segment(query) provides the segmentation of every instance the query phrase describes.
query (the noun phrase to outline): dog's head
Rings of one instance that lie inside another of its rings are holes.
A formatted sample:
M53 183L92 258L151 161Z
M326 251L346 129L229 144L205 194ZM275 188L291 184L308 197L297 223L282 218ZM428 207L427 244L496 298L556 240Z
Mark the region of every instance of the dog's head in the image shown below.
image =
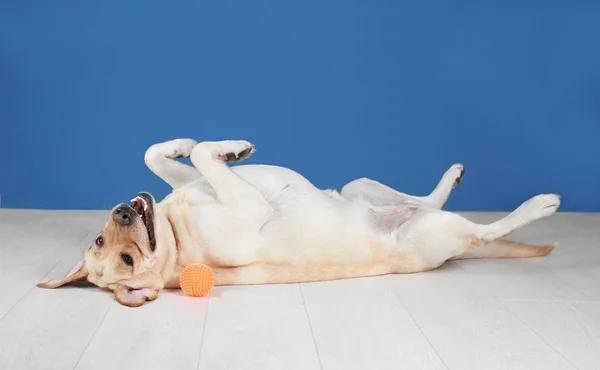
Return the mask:
M117 301L121 304L134 307L142 305L146 300L153 300L158 296L158 292L164 285L161 275L154 269L156 260L155 255L159 219L154 198L148 193L140 193L132 200L130 205L124 204L119 204L111 210L106 225L96 237L93 243L84 252L83 258L63 280L52 280L37 285L42 288L54 289L72 282L86 280L102 288L112 290Z

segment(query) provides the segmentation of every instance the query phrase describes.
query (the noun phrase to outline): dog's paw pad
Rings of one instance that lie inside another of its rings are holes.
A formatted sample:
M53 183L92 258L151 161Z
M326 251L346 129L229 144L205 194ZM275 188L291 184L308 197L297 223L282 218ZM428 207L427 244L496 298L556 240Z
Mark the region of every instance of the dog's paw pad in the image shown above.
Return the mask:
M227 152L223 154L223 160L227 162L236 162L244 160L250 157L255 151L255 146L248 142L237 142L241 147L239 151L235 151Z
M246 149L238 153L237 157L241 160L244 159L248 158L253 152L254 150L254 146L251 147Z
M461 182L463 179L465 171L464 166L461 164L454 164L448 171L455 179L453 184L453 188L457 187Z

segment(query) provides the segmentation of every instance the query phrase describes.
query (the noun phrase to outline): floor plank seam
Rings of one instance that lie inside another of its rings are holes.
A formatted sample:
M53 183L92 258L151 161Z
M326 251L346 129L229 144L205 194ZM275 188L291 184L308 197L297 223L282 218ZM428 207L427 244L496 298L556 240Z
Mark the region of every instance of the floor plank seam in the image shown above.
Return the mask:
M583 296L590 297L590 294L584 290L578 287L577 284L569 284L571 287L572 288L582 294ZM592 300L585 300L585 302L600 302L599 300L595 300L594 298L589 298ZM565 275L564 273L559 276L565 277Z
M583 300L561 299L535 299L515 298L511 298L495 297L499 300L506 302L524 302L557 303L577 303L600 304L600 300L591 299L589 300Z
M297 285L299 289L306 316L313 341L314 346L317 356L317 358L319 362L320 369L323 370L323 366L317 344L312 325L308 311L305 299L302 288L302 284L297 284Z
M200 346L198 359L196 369L200 370L201 361L202 353L204 342L208 316L210 307L210 302L212 294L212 292L209 292L206 309L204 321L202 330Z
M547 345L556 353L567 363L571 365L575 369L580 369L576 366L564 356L562 352L558 350L553 346L542 336L535 330L530 326L523 320L512 310L510 308L503 300L497 297L493 298L500 303L502 307L503 307L514 317L523 325Z
M416 320L414 318L412 314L408 308L404 304L398 296L394 293L392 289L389 288L389 282L386 282L386 285L391 294L394 296L400 307L406 311L410 318L419 330L419 331L423 336L434 352L446 369L450 369L444 360L435 347Z
M75 370L81 361L85 354L89 348L89 347L96 335L98 331L108 315L115 303L113 302L106 311L103 317L99 323L90 339L86 345L80 356L75 364L73 368L73 370Z

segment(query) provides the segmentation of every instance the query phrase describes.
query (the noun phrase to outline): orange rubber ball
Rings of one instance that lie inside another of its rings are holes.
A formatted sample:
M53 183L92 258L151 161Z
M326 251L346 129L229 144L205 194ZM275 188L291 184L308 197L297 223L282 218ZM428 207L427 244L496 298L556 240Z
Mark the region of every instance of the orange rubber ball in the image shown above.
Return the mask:
M186 295L194 297L201 297L207 295L213 287L215 278L211 268L203 264L194 264L185 267L182 272L180 278L180 285L182 290Z

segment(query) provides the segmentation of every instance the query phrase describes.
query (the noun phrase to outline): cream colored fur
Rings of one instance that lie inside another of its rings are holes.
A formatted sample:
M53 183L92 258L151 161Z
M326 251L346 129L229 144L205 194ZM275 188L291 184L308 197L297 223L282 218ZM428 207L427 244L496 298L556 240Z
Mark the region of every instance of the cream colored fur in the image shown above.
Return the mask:
M454 213L441 210L452 189L463 178L463 165L456 164L448 169L430 196L420 197L404 194L372 180L362 178L346 185L339 191L316 189L307 179L287 168L263 165L240 165L231 167L225 162L243 160L254 152L254 146L246 141L198 142L191 139L177 139L153 145L146 151L145 160L148 167L173 188L173 192L159 203L153 203L156 250L150 250L147 229L139 218L125 228L115 223L113 210L105 228L99 233L102 243L93 244L85 250L82 264L61 281L53 280L38 285L45 288L54 288L76 280L86 279L103 288L112 290L120 303L134 307L156 298L162 288L177 288L181 270L189 264L204 263L214 268L217 285L285 283L317 281L398 273L412 273L434 269L450 259L491 257L530 257L546 255L552 250L551 246L539 247L501 240L506 235L531 222L554 213L560 204L559 197L553 194L539 195L527 201L505 218L488 225L476 224ZM178 161L176 157L191 157L192 167ZM132 257L133 265L122 263L124 253Z

